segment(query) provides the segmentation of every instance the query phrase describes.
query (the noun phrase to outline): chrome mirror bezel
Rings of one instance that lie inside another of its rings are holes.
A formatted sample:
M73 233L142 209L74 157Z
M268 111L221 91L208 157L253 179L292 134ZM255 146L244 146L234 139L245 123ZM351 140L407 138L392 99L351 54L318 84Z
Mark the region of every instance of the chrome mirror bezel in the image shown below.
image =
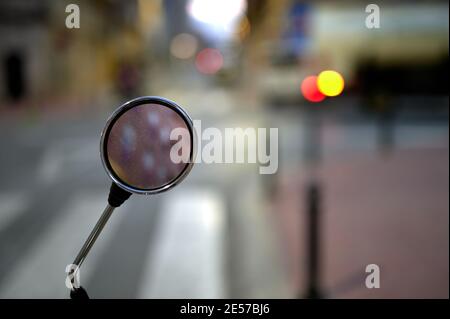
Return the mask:
M164 192L177 185L189 174L194 164L197 139L192 120L185 110L173 101L157 96L144 96L129 101L123 104L113 112L113 114L109 117L101 134L100 143L100 154L103 166L108 175L112 180L116 184L123 189L131 193L149 195ZM106 143L109 133L117 119L125 112L132 108L144 104L157 104L166 106L178 113L185 122L190 134L191 140L191 148L189 156L189 161L180 174L169 182L159 187L152 189L140 189L126 183L119 178L112 169L107 158L107 143Z

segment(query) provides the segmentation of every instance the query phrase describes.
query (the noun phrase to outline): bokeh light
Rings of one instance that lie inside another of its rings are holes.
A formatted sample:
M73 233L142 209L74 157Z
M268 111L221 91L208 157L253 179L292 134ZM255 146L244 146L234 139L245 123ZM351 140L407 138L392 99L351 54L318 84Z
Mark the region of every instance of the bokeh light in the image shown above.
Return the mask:
M195 19L199 21L207 24L220 26L225 27L231 22L237 18L245 12L248 3L244 0L191 0L187 6L188 13Z
M190 34L186 33L182 33L175 36L172 40L170 46L170 51L173 56L180 59L188 59L194 56L197 50L198 44L196 37Z
M303 95L308 101L313 102L319 102L325 99L325 95L319 91L317 83L318 77L316 76L307 76L303 81L301 85L301 91Z
M218 72L222 68L223 64L223 56L219 50L212 48L205 48L198 53L196 59L196 65L197 69L200 73L207 74L214 74Z
M320 92L327 96L335 96L340 95L344 88L344 80L341 74L335 71L329 70L321 72L317 78L317 86Z
M249 34L251 29L251 26L248 17L244 15L240 21L236 28L235 35L241 40L245 39Z

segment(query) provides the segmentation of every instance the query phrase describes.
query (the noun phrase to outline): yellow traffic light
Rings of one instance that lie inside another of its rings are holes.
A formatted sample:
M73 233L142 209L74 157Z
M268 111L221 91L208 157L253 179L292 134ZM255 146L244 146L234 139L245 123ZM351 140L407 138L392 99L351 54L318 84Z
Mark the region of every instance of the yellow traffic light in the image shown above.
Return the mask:
M344 87L344 80L342 76L338 72L330 70L322 71L318 76L317 81L317 85L320 92L325 95L330 97L339 95L343 91Z

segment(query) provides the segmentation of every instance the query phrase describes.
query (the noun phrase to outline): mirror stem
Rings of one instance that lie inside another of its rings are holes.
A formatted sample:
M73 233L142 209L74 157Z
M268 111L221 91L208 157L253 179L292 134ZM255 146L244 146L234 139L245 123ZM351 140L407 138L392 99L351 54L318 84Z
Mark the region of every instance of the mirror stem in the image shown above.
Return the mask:
M92 247L108 220L115 208L108 204L102 214L95 226L88 237L80 251L74 261L73 264L78 266L78 268L81 266L88 253Z
M74 261L73 264L77 266L76 271L78 271L87 255L101 232L115 208L119 206L130 197L131 193L124 190L119 187L114 183L112 183L109 194L108 199L108 205L107 205L98 221L88 237L80 251Z

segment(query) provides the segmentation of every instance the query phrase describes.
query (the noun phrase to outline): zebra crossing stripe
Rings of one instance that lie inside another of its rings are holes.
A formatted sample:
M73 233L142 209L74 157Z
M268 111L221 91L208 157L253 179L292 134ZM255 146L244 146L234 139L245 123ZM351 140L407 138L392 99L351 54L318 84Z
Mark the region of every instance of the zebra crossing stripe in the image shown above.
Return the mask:
M152 250L148 253L147 270L143 277L138 298L225 298L224 244L225 202L219 192L209 189L198 188L188 189L184 188L166 194L163 200L160 224L157 228L157 232Z
M65 271L66 265L71 263L86 238L100 215L106 203L105 193L83 193L75 194L66 208L60 212L59 217L52 220L52 224L44 235L38 239L34 249L17 264L14 271L9 275L0 288L0 298L68 298L69 292L65 285ZM81 270L81 283L89 281L90 271L97 263L101 263L99 258L107 243L119 225L121 216L126 214L117 214L108 223L101 235L102 239L96 243ZM28 209L27 213L33 213L32 207Z
M0 193L0 232L12 222L20 213L24 211L29 204L27 194L22 192L8 192L6 193Z

